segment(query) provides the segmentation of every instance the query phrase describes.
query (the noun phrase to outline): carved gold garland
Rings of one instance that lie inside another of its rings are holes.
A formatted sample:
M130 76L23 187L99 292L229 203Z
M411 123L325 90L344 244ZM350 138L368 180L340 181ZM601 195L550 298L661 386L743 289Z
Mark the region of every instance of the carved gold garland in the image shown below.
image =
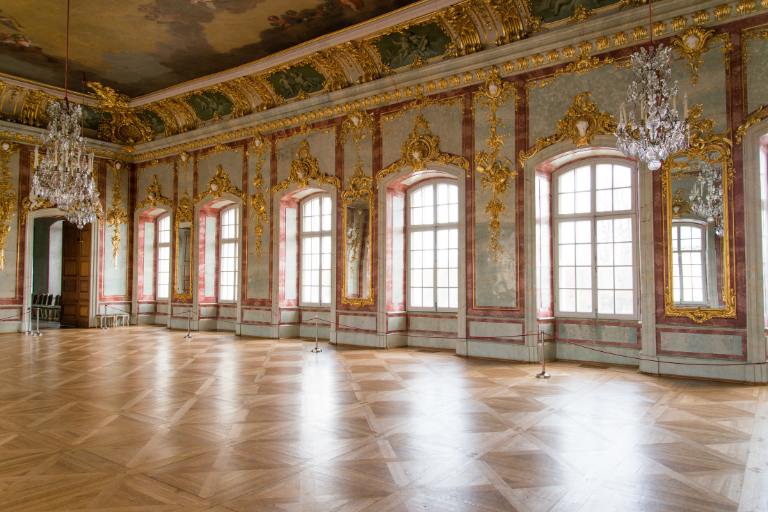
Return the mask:
M251 197L251 205L255 213L254 217L255 223L255 250L257 255L262 255L263 235L265 227L269 225L270 221L267 203L264 193L264 187L262 173L266 142L260 137L256 137L251 145L255 153L255 163L253 185L254 193Z
M687 61L691 77L691 84L695 86L698 82L699 76L698 72L702 62L702 54L708 50L710 40L715 33L713 29L708 29L698 26L692 26L682 33L672 39L672 46L677 49L680 53Z
M246 198L244 193L238 188L232 184L228 173L224 170L223 165L217 165L215 174L208 181L206 190L199 193L195 198L195 202L197 203L209 196L217 199L226 193L231 194L241 199L245 200Z
M137 210L149 207L156 207L160 205L167 207L172 207L173 201L162 194L161 186L159 180L158 175L154 173L152 181L147 188L145 193L146 195L144 199L136 205Z
M688 119L690 132L689 149L671 156L662 164L661 175L665 236L667 256L665 272L665 285L664 299L665 315L669 317L686 317L697 323L703 323L714 318L736 318L736 296L732 278L731 257L731 249L732 223L730 219L731 199L734 177L731 140L724 135L714 133L712 120L703 118L701 105L697 105L692 108ZM723 166L722 190L723 200L722 271L722 307L687 307L675 304L673 298L671 275L673 262L671 246L672 216L676 200L672 193L671 175L687 171L690 160L701 161Z
M558 121L555 133L547 137L539 138L533 146L526 151L521 150L518 158L521 171L525 166L526 162L545 148L565 140L570 140L576 147L588 146L596 135L610 135L616 132L616 122L611 114L599 111L597 105L592 101L590 92L583 92L576 95L571 105L562 119Z
M432 133L429 122L419 113L415 120L413 128L409 136L401 146L401 158L379 171L376 175L376 180L381 180L405 167L411 167L413 171L420 171L425 169L428 163L433 162L456 166L464 169L469 175L469 164L466 158L461 156L442 152L440 148L440 138Z
M289 177L272 187L272 194L286 189L291 185L296 185L300 188L305 188L313 181L318 183L330 185L338 189L342 188L338 177L329 175L321 172L318 160L311 153L310 145L305 138L300 144L296 157L292 162Z
M0 142L0 271L5 270L5 248L8 236L11 230L11 220L13 213L17 207L17 197L13 187L12 178L9 164L10 156L18 149L17 145L7 141Z
M493 69L478 97L488 108L489 135L486 141L487 151L480 151L476 157L476 171L481 175L481 184L484 190L490 189L491 197L484 208L489 218L488 228L489 232L489 251L494 261L499 261L503 253L503 249L499 241L501 228L501 216L506 209L503 198L510 182L517 174L514 164L509 158L500 159L500 153L504 146L504 136L498 131L503 124L497 114L498 108L507 100L510 95L514 96L514 90L510 83L501 80L498 69Z
M120 171L123 165L122 162L117 162L112 162L112 177L113 181L112 196L112 206L107 212L106 219L113 232L111 240L112 244L113 268L118 269L118 257L120 248L121 238L120 227L128 222L128 215L123 205L121 194Z

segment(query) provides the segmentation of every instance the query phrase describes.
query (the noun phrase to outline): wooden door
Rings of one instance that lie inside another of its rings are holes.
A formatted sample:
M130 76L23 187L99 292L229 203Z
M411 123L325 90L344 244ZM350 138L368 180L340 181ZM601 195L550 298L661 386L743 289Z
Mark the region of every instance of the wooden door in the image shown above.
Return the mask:
M72 223L64 222L63 228L62 261L61 325L65 326L88 327L89 323L90 264L91 248L91 224L79 230Z

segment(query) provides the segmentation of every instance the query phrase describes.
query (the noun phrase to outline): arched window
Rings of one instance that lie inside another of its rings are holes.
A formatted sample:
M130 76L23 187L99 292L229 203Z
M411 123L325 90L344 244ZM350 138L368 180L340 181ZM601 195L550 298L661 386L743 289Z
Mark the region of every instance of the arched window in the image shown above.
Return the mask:
M231 206L222 210L220 216L220 242L219 265L219 302L233 302L237 301L239 266L239 249L240 233L239 206Z
M309 305L327 305L331 303L331 232L332 204L330 196L326 194L315 194L301 201L300 240L301 267L300 276L301 303Z
M673 300L677 303L684 303L699 304L707 302L706 271L706 225L693 221L680 221L674 220L672 226L672 262L673 284Z
M170 215L166 214L159 217L157 221L157 231L158 235L157 252L157 299L166 299L169 297L170 279L170 258L171 240Z
M430 181L409 190L407 199L408 263L408 308L429 310L458 309L459 211L458 187L455 183L444 181Z
M633 169L622 163L600 161L591 163L580 162L557 173L554 180L555 274L555 297L556 313L565 316L611 317L633 317L637 314L635 249L636 213L635 178Z

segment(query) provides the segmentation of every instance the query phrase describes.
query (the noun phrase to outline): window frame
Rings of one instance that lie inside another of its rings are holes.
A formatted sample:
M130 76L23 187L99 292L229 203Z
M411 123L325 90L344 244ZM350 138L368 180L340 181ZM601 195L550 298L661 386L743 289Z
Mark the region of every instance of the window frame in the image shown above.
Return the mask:
M325 191L318 191L310 194L298 201L297 210L297 228L296 232L297 242L297 302L299 307L307 307L330 308L334 301L335 283L333 268L334 268L334 231L335 213L333 199L330 193ZM320 238L320 258L319 281L316 285L319 289L319 302L311 302L304 299L303 286L303 249L305 240L311 238ZM323 270L322 265L322 240L326 235L330 241L330 265L327 269L330 273L330 290L328 303L322 302L322 274ZM320 200L320 230L315 232L304 232L304 206L312 200ZM322 223L323 212L322 205L324 197L330 201L330 226L328 230L323 230Z
M241 256L240 252L241 248L241 212L240 205L236 204L224 206L219 212L218 217L217 264L218 262L218 267L216 288L217 302L224 304L237 304L240 292L240 272ZM234 271L226 271L222 270L222 262L224 258L222 249L225 243L235 243L234 261L235 259ZM225 213L230 211L235 211L235 236L231 238L223 238L223 220ZM222 299L222 287L227 285L222 285L222 277L224 272L234 272L233 299Z
M552 173L550 187L551 196L550 203L550 227L552 255L550 262L553 274L552 293L553 316L557 318L578 318L600 320L637 320L640 316L640 301L639 234L639 207L638 172L636 162L619 158L601 157L590 157L570 162ZM597 245L596 226L598 220L616 219L629 218L631 222L632 246L633 315L598 313L597 262ZM560 222L573 221L590 221L591 271L592 311L588 312L560 311L560 259L559 254ZM599 164L621 165L630 169L631 181L631 208L627 210L599 212L595 211L597 190L595 178ZM560 175L584 166L590 166L590 211L585 213L559 214Z
M461 213L462 203L461 190L457 179L445 177L434 177L419 181L409 186L406 191L404 201L404 251L405 293L403 297L406 311L419 312L441 312L454 313L460 310L461 296L461 264L462 260L461 245ZM433 295L434 307L420 307L412 306L411 301L411 234L415 231L426 232L431 231L433 235ZM449 184L457 188L459 214L455 223L437 223L437 207L436 196L433 205L433 224L423 224L416 226L411 225L411 197L414 192L429 185L436 186L442 183ZM441 229L455 229L456 229L458 242L457 283L457 308L439 307L437 299L437 231Z
M674 304L686 307L708 306L709 302L709 277L707 270L709 267L709 226L707 222L703 220L692 218L680 218L678 219L673 219L671 223L672 233L670 233L670 241L674 241L673 235L675 227L679 228L685 226L694 227L700 230L701 236L701 248L697 251L685 251L688 252L699 252L701 257L702 301L684 301L674 302L674 274L675 254L682 255L682 251L680 251L679 236L677 242L678 251L671 251L672 255L672 266L670 269L670 275L672 279L672 291ZM681 261L678 261L678 266L682 265ZM680 289L683 290L681 281ZM681 273L680 280L683 277Z
M154 272L155 276L155 288L154 293L156 301L165 301L171 299L173 285L172 280L172 263L173 257L172 250L173 241L172 232L171 213L165 212L157 216L155 222L156 238L155 251L155 267ZM161 248L167 248L168 252L167 267L164 273L167 274L168 281L166 287L166 292L164 296L160 296L160 252ZM161 235L160 223L167 220L168 224L168 242L161 242Z

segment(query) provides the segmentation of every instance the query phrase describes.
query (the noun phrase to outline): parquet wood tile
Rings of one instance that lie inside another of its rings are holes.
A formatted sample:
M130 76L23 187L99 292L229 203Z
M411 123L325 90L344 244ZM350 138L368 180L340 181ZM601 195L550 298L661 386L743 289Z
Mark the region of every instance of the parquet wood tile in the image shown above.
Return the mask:
M145 327L110 330L49 330L39 340L13 334L0 336L0 511L242 512L246 511L433 512L568 511L768 511L768 388L649 377L627 369L554 363L550 381L535 380L537 366L461 358L446 352L410 349L376 350L324 346L321 354L309 353L312 343L296 340L258 340L217 333L199 333L188 343L181 333Z

